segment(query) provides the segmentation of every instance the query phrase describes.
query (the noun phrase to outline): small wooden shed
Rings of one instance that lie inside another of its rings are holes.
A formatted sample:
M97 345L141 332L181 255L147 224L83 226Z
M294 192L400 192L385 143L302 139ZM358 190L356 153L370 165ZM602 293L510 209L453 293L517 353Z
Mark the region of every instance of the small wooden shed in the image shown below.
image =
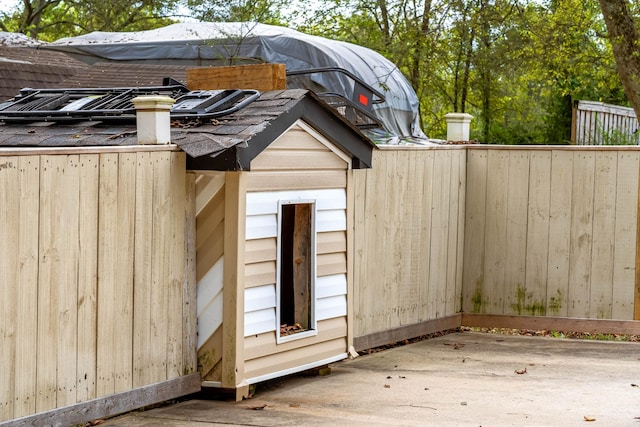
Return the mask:
M236 389L238 399L246 394L250 384L327 364L347 357L352 341L350 310L353 210L352 170L370 166L373 144L357 130L311 93L303 90L264 92L258 101L213 125L193 130L200 136L190 135L192 143L180 145L190 156L186 163L195 184L196 218L197 344L198 366L205 386Z

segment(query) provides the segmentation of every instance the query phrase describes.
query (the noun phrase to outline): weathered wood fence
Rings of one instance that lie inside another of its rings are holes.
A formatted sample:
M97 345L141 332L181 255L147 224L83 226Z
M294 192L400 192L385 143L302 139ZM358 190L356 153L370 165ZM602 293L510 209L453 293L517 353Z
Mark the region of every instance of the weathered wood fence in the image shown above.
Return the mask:
M591 101L576 101L573 108L571 135L571 142L580 145L636 145L640 143L639 125L634 110L630 108Z
M387 343L414 335L461 324L460 318L450 319L455 313L630 320L638 317L639 304L636 289L638 187L640 151L637 147L588 147L582 146L528 147L471 145L425 149L390 148L374 152L374 169L356 172L354 336L357 348ZM434 319L443 321L424 327L417 326Z
M190 312L196 299L186 290L185 216L188 205L185 188L185 154L166 147L159 149L129 147L125 149L19 149L0 152L0 373L0 421L42 413L40 418L30 420L27 424L68 425L90 418L93 413L102 415L133 409L150 403L148 399L182 395L186 390L180 380L161 390L143 387L182 378L196 370L193 316ZM142 394L129 393L124 404L100 401L101 397L142 389ZM53 411L80 402L94 402L72 415ZM200 387L197 379L188 386Z
M361 348L394 340L393 329L455 314L461 309L466 175L466 150L461 145L435 148L389 148L374 151L373 169L354 171L355 198L354 273L354 337L381 334L376 338L356 346Z

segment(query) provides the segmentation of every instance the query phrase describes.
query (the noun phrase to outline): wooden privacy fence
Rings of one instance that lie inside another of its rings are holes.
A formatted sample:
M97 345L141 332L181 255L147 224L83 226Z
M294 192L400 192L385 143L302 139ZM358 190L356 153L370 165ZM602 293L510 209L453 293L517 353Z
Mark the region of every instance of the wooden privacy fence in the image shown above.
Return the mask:
M52 410L84 402L93 402L74 414L80 420L90 419L92 415L126 411L148 404L148 398L164 399L185 394L185 384L180 379L195 371L195 346L190 328L192 298L184 286L186 269L185 210L188 206L185 188L185 154L165 147L161 149L127 147L123 149L18 149L0 153L0 346L0 421L38 414L43 415L27 424L68 425L80 422ZM128 393L126 402L102 401L98 398L138 389L144 390L142 394ZM162 389L143 387L174 380ZM192 391L200 382L189 382Z
M639 125L634 110L631 108L590 101L576 101L573 108L571 135L571 143L581 145L636 145L640 143Z
M357 349L395 339L390 331L401 327L451 315L461 311L460 299L462 284L465 189L466 185L465 150L461 145L435 148L407 148L395 147L373 151L373 169L354 171L355 215L354 254L354 336L361 337L377 333L384 334L375 340L357 343Z
M463 293L463 311L469 313L572 317L577 318L634 320L634 312L638 198L638 176L640 153L636 148L562 147L472 147L467 154L467 184Z
M636 147L609 147L559 146L534 147L470 145L426 149L388 148L374 151L373 169L354 173L355 201L354 341L357 349L384 344L422 334L458 326L465 322L479 322L480 316L503 316L559 318L632 320L640 318L640 304L636 287L638 187L640 152Z

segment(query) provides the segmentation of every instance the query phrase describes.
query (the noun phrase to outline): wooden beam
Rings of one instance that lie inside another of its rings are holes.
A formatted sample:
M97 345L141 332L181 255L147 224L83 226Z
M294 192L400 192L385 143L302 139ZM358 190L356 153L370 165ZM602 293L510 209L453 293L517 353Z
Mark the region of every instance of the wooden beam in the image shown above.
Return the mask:
M204 67L187 69L187 85L190 90L238 89L252 89L260 91L282 90L286 89L286 68L284 64L257 64L253 65Z
M28 425L33 426L64 426L84 424L89 421L110 417L143 407L190 394L200 391L200 377L198 373L189 375L137 388L127 391L43 412L37 414L3 422L0 422L0 427L15 427Z
M392 344L404 340L460 327L462 318L461 313L449 316L433 319L418 323L400 327L367 335L354 338L354 346L356 351L364 350L384 345Z
M247 177L245 172L226 172L225 207L224 254L223 291L222 375L221 384L224 388L238 388L244 379L244 314L245 256L246 188Z
M196 220L195 203L196 193L195 174L191 173L187 173L185 183L186 198L185 217L185 261L184 276L183 299L184 303L183 344L183 360L186 374L197 371L197 330L196 297L197 293L196 272Z
M479 314L468 314L462 313L462 326L494 328L527 329L594 333L609 334L640 335L640 322L631 320L617 320L552 317L524 316L497 315Z

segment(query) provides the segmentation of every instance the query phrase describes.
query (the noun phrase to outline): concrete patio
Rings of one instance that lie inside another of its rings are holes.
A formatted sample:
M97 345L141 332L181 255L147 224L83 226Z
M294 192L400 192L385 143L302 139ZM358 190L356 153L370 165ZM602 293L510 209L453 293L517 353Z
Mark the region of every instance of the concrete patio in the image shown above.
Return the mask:
M294 376L257 385L255 397L239 402L193 399L151 410L131 413L107 421L107 426L206 426L210 425L263 426L496 426L574 426L582 425L640 426L640 343L562 339L558 338L502 335L474 332L461 332L397 347L334 364L329 376Z

